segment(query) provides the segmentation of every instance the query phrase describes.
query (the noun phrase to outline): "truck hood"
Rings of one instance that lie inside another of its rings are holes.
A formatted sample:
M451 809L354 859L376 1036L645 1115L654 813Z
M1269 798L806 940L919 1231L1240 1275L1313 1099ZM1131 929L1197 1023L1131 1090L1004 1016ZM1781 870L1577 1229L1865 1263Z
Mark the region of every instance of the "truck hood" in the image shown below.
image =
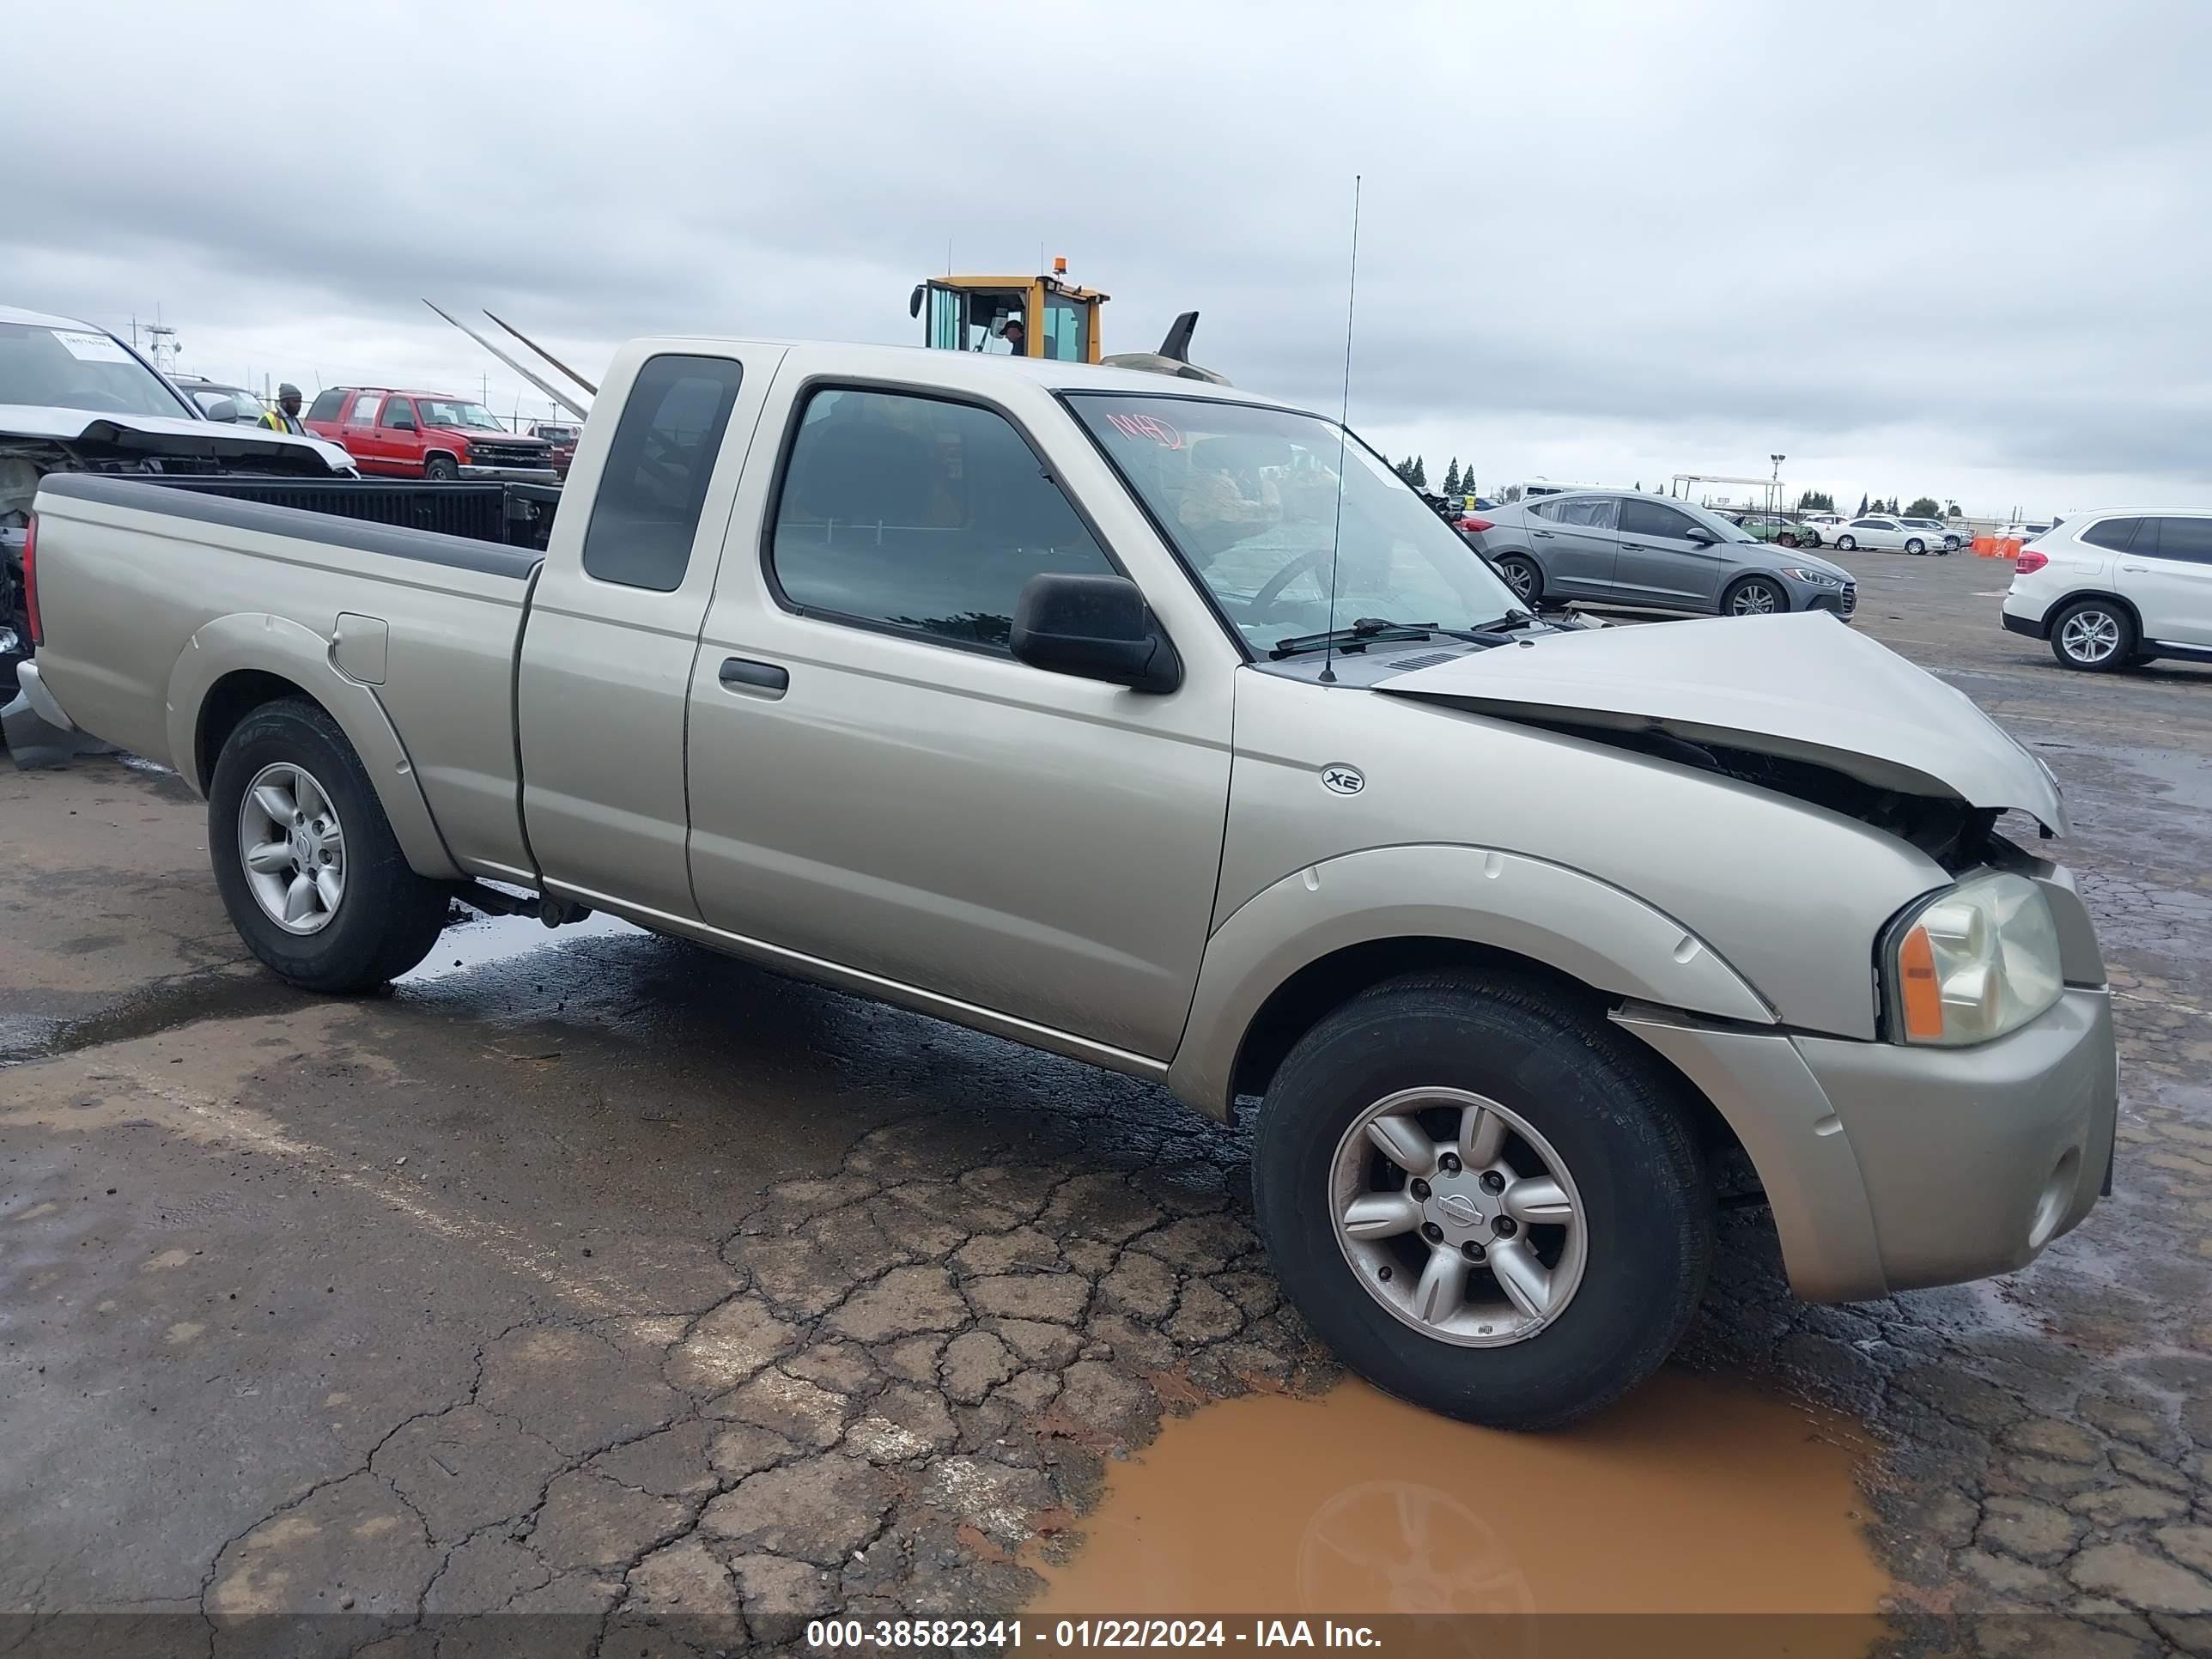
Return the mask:
M507 432L459 426L430 426L421 428L423 434L473 441L546 450L552 447L548 440Z
M282 459L296 464L303 456L311 456L330 472L351 470L339 448L322 440L219 422L116 414L54 406L0 404L0 439L22 437L69 443L105 444L149 454L246 461Z
M1440 702L1501 718L1614 731L1658 732L1693 744L1706 743L1820 765L1880 790L1956 799L1978 809L2024 811L2055 835L2070 833L2065 803L2051 774L1962 693L1823 612L1720 618L1553 633L1382 679L1373 688L1385 693Z

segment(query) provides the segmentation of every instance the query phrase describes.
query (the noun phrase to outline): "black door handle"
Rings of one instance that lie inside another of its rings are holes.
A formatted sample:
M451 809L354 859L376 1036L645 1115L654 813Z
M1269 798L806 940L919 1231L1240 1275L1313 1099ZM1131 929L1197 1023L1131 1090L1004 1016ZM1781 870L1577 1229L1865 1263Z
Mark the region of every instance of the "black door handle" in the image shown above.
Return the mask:
M718 678L724 686L781 697L788 688L789 678L787 671L781 666L755 660L732 657L725 659L720 665Z
M1625 550L1647 550L1643 544L1632 542L1624 541L1619 544L1620 547Z

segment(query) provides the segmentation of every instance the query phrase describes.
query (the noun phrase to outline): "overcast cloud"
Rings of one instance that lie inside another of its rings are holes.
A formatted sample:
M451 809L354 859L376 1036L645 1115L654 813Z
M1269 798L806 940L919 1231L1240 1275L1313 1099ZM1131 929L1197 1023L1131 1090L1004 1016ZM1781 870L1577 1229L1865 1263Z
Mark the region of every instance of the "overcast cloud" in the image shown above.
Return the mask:
M125 326L155 313L180 330L185 369L217 376L489 387L495 408L549 413L544 399L420 306L498 310L591 375L622 337L659 330L912 341L907 292L932 270L1024 270L1055 254L1109 293L1108 349L1150 347L1180 308L1201 309L1195 356L1244 386L1334 409L1340 392L1352 175L1364 174L1352 422L1382 448L1471 465L1485 489L1529 475L1649 485L1677 471L1765 474L1774 452L1793 486L1954 497L1972 513L2212 499L2212 5L2165 4L1303 4L1115 3L1041 9L850 3L780 7L532 4L67 8L0 0L9 73L0 106L0 300Z

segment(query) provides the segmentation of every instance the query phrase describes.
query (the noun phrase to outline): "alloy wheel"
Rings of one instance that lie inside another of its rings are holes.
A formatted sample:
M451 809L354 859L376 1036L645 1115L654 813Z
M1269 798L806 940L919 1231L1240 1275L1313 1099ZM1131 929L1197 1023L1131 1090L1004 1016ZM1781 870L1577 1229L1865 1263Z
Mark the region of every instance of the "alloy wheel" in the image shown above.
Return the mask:
M264 766L250 782L240 805L238 846L249 886L263 911L287 932L303 936L319 933L332 921L343 899L346 883L343 829L327 791L307 769L289 762Z

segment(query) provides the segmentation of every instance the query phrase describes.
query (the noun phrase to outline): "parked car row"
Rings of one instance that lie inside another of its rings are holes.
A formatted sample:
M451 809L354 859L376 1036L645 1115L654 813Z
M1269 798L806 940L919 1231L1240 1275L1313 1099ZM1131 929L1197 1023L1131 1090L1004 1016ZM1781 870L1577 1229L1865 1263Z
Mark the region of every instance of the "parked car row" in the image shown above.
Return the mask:
M1832 546L1844 551L1863 550L1944 555L1958 550L1968 539L1963 532L1933 519L1878 514L1852 516L1816 512L1802 515L1796 522L1796 544L1806 547Z

